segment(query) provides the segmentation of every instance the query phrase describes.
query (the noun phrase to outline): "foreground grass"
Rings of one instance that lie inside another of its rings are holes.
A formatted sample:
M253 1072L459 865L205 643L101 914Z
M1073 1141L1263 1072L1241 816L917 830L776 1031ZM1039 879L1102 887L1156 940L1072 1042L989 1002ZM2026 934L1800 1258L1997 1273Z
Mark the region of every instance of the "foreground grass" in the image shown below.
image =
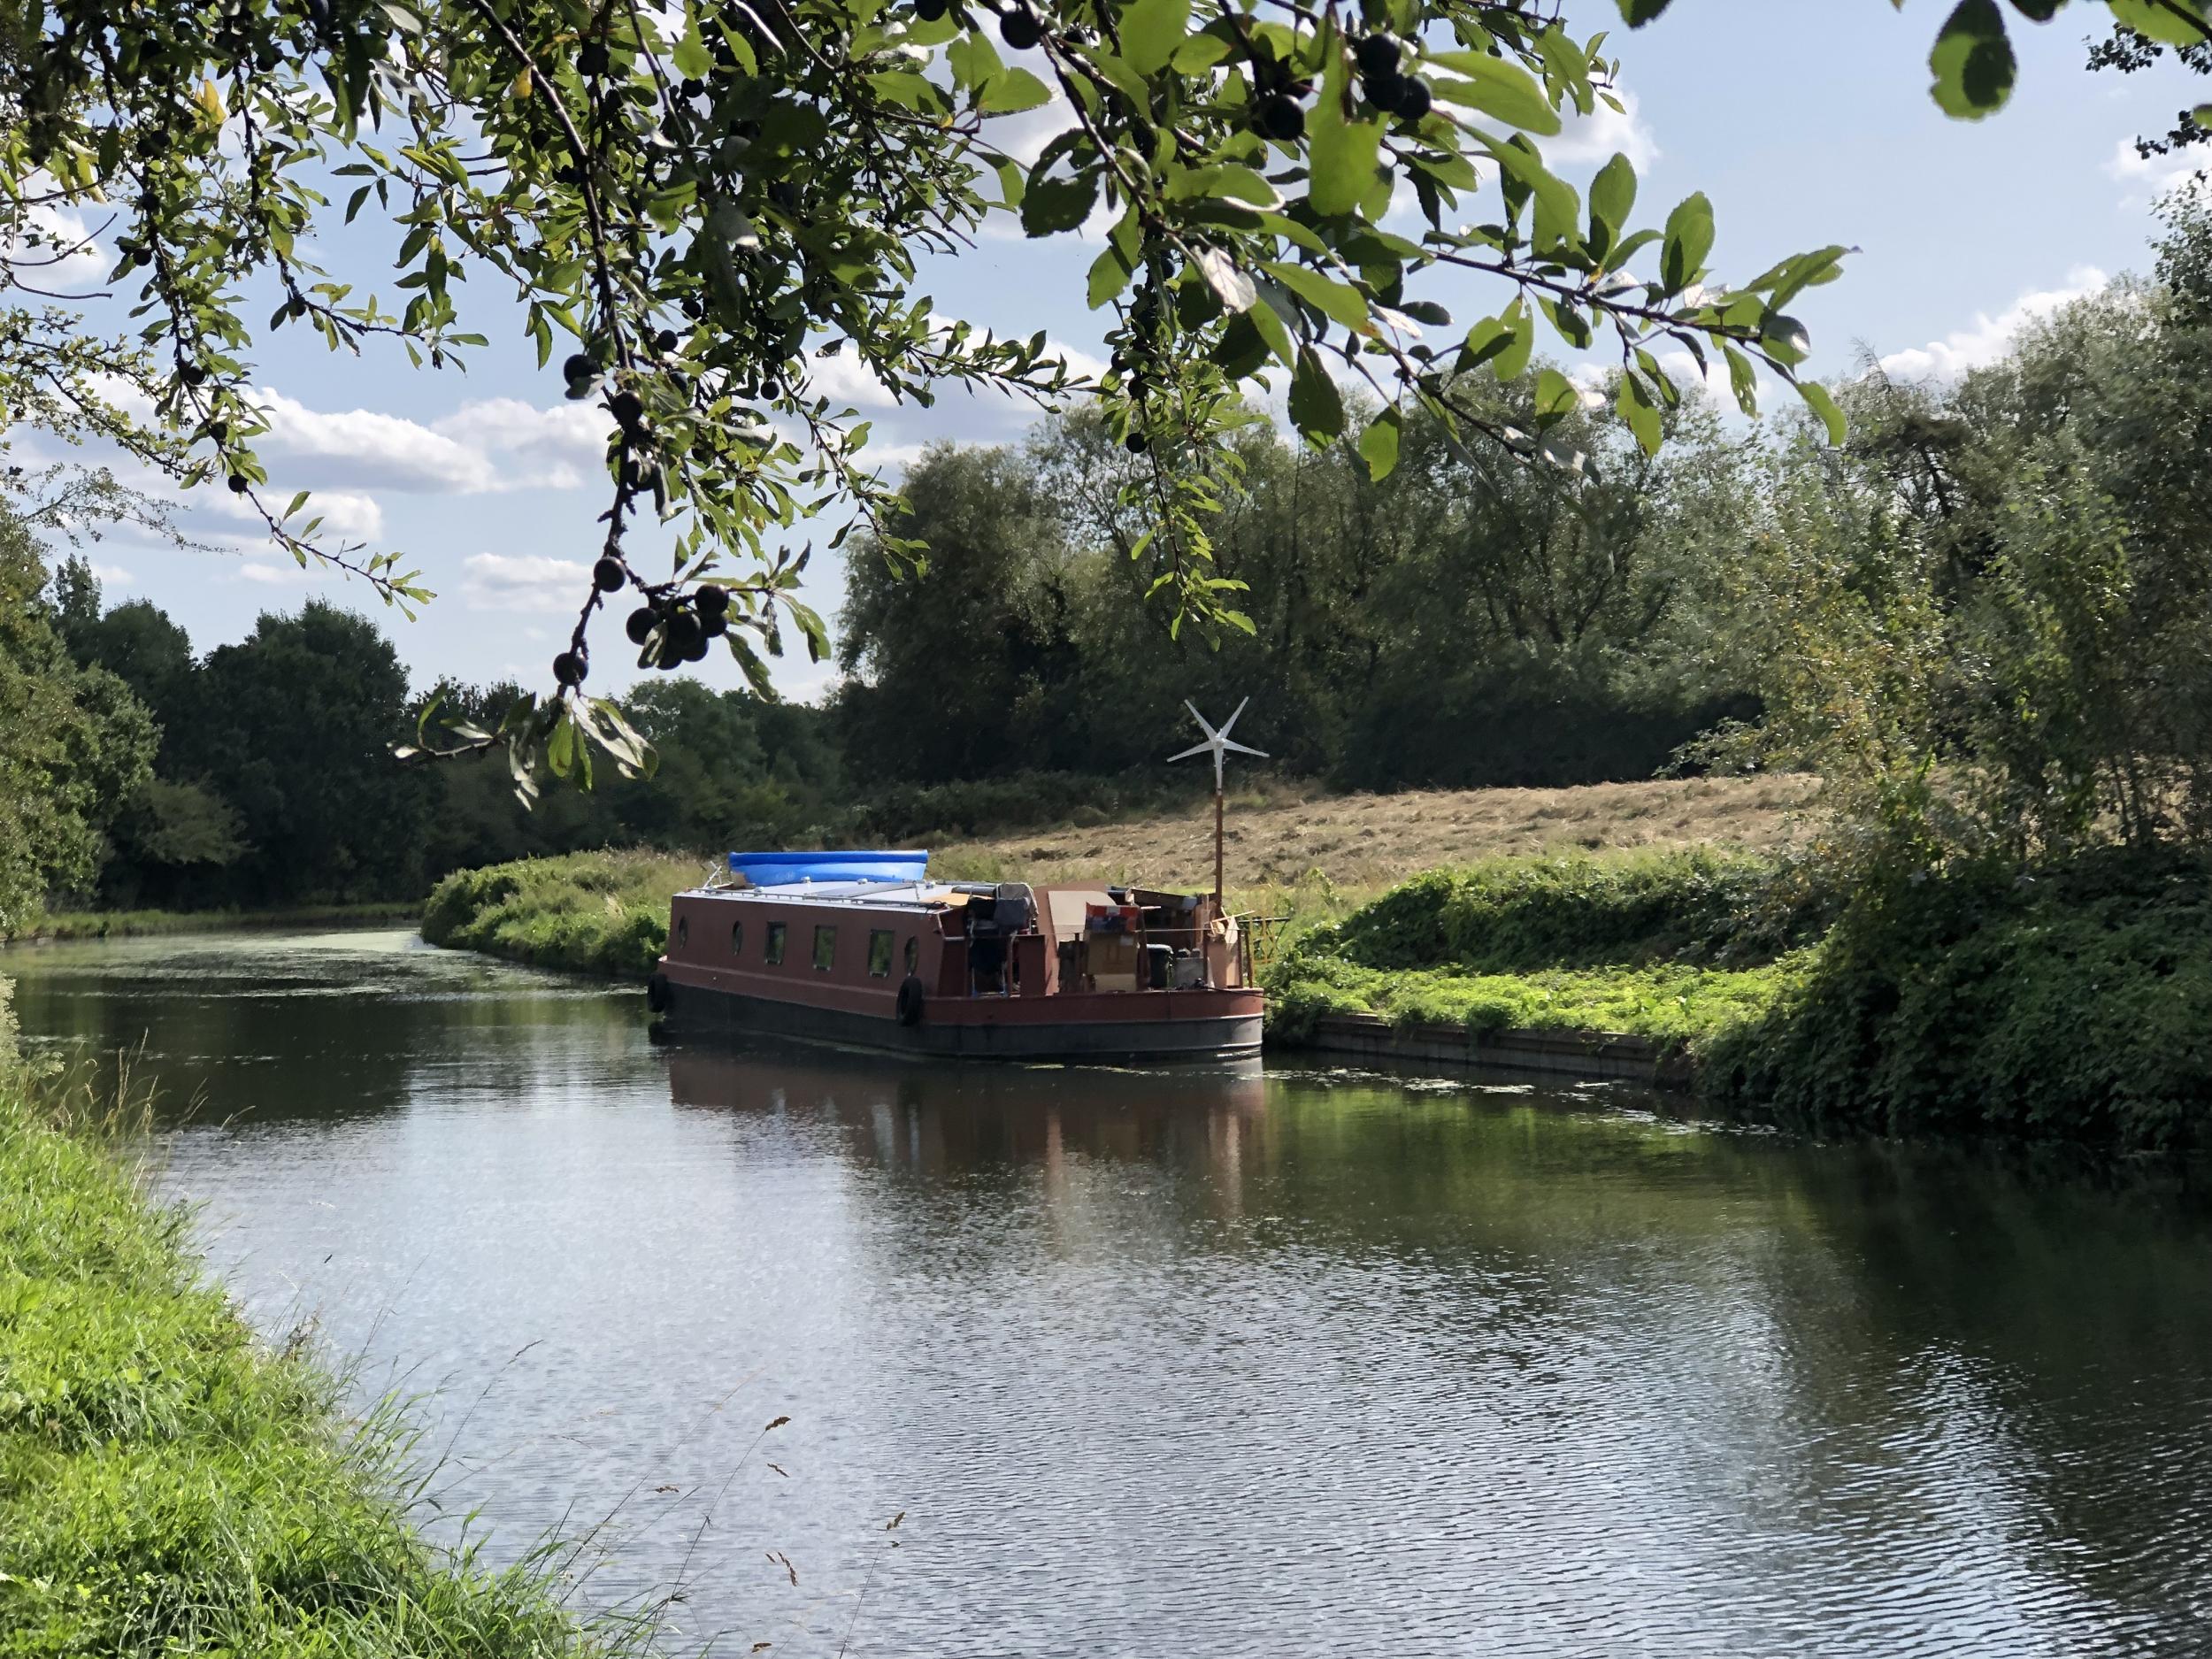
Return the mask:
M664 949L672 895L702 881L705 861L687 855L608 851L518 861L456 873L435 887L422 913L423 935L431 944L472 949L540 966L643 979Z
M53 912L27 918L12 928L0 926L0 943L44 942L215 931L359 926L413 921L419 913L420 904L411 902L374 902L257 910L227 910L188 911L150 910Z
M541 1565L495 1571L427 1543L409 1525L398 1495L405 1441L388 1416L350 1424L340 1414L334 1381L298 1353L262 1348L187 1250L180 1216L152 1207L111 1148L55 1126L32 1084L0 1057L0 1654L14 1659L72 1656L283 1655L337 1659L407 1655L534 1659L606 1653L610 1645L560 1607Z

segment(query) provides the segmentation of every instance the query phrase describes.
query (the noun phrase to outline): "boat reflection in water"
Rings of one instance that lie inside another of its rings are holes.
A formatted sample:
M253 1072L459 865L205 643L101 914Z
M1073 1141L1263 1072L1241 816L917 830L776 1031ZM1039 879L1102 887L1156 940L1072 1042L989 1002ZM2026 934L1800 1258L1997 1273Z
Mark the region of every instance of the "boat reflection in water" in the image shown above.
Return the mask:
M1267 1083L1259 1058L1147 1067L1018 1065L949 1061L887 1065L881 1056L773 1041L742 1044L688 1042L668 1045L671 1102L680 1108L807 1118L837 1126L847 1154L872 1167L933 1178L997 1166L1041 1166L1049 1182L1071 1154L1106 1162L1205 1168L1229 1210L1237 1205L1245 1143L1267 1112Z

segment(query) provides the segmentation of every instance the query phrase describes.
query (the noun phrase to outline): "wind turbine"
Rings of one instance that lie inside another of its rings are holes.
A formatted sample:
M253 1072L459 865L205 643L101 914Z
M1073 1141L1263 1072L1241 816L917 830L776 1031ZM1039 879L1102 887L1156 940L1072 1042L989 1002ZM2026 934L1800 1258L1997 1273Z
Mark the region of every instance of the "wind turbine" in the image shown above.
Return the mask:
M1214 895L1218 910L1224 901L1224 818L1225 757L1229 750L1260 758L1270 757L1263 752L1231 740L1229 733L1249 702L1248 695L1217 731L1187 698L1186 704L1206 735L1205 741L1168 759L1171 764L1204 754L1211 754L1216 777L1215 802L1216 814Z

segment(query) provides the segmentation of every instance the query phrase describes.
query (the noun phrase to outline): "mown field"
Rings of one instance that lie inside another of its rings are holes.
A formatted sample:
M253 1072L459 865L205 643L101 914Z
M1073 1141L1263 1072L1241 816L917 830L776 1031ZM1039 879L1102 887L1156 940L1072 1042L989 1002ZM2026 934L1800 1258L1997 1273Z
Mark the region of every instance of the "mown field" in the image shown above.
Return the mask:
M1371 893L1428 869L1509 855L1623 851L1704 846L1756 850L1788 843L1813 791L1810 779L1778 777L1647 781L1553 789L1490 789L1337 795L1307 795L1282 784L1266 783L1231 794L1226 813L1225 880L1233 891L1258 893L1323 886L1348 893ZM957 876L1055 882L1095 878L1178 888L1210 887L1213 854L1211 807L1208 803L1167 814L957 841L933 847L935 867Z

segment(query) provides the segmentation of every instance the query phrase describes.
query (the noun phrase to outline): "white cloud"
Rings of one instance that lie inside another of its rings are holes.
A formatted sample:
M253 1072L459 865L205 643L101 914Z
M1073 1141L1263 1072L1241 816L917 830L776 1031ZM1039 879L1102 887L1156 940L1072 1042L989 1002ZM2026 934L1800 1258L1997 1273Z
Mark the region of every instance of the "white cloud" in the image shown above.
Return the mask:
M1955 332L1924 347L1907 349L1882 357L1879 367L1894 378L1904 380L1952 379L2001 358L2023 327L2104 288L2108 280L2104 273L2092 266L2079 266L2069 272L2065 287L2024 294L1998 318L1978 312L1973 326Z
M112 250L96 237L82 211L55 202L39 202L25 210L21 219L27 234L0 242L0 250L25 280L42 289L66 293L98 287L112 269L116 257ZM29 173L18 187L25 196L40 196L56 193L59 187L52 176L42 171Z
M374 497L362 492L340 489L315 489L293 526L294 530L319 517L323 521L315 539L321 541L374 541L383 536L384 522L381 508ZM260 525L260 514L246 498L223 491L201 491L188 498L192 505L210 507L226 518ZM279 489L267 493L275 509L288 503L289 496ZM265 545L257 541L248 545Z
M470 604L514 611L545 612L572 611L580 604L591 584L591 567L582 561L544 556L478 553L465 559L462 598Z
M290 585L299 582L307 573L296 565L281 565L258 560L249 560L239 567L236 573L242 580L266 585Z
M90 572L97 580L106 586L121 586L133 585L136 582L134 574L129 569L118 565L93 562L89 564Z
M302 461L311 481L378 487L428 494L477 494L580 487L603 469L608 417L596 404L581 403L540 408L513 397L474 401L429 424L365 409L320 411L266 386L255 392L255 400L266 413L272 428L257 444L280 463Z
M435 434L488 454L498 488L572 488L604 476L609 418L595 403L567 402L541 409L519 399L504 397L472 402L431 425Z
M2159 156L2146 157L2139 153L2132 139L2118 140L2103 171L2124 188L2125 198L2131 201L2148 202L2188 181L2201 170L2212 165L2212 157L2200 149L2190 149Z
M363 409L335 412L318 411L270 388L257 388L254 398L268 418L271 430L256 442L271 454L324 463L310 470L323 478L428 493L475 493L493 488L494 473L485 453L408 419Z
M1559 135L1541 142L1542 150L1548 163L1603 162L1617 152L1625 155L1639 174L1645 173L1663 154L1649 127L1641 119L1634 93L1616 88L1615 95L1625 107L1617 111L1601 99L1587 118L1569 110Z

